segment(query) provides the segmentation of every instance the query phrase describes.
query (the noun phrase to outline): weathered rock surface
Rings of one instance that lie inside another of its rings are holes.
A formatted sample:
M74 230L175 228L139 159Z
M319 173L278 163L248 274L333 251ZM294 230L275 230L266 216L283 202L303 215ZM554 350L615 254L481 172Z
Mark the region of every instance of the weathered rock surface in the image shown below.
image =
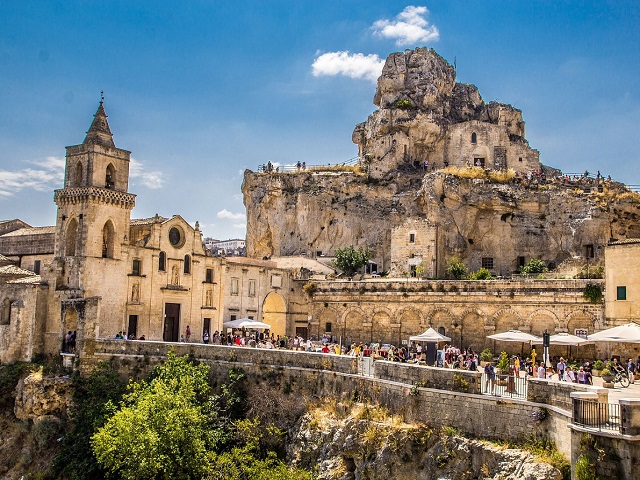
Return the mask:
M43 418L68 416L68 412L72 402L72 382L70 378L66 377L43 377L41 373L35 372L20 380L16 388L16 397L14 409L14 413L17 418L23 420L30 419L36 421Z
M319 479L370 480L395 478L463 480L477 478L511 480L558 480L562 478L561 472L552 466L535 459L532 454L521 450L501 448L486 442L471 440L455 435L440 434L428 428L369 420L357 419L351 416L341 420L329 415L323 415L319 418L317 412L304 414L287 447L288 458L294 465L306 468L318 467Z

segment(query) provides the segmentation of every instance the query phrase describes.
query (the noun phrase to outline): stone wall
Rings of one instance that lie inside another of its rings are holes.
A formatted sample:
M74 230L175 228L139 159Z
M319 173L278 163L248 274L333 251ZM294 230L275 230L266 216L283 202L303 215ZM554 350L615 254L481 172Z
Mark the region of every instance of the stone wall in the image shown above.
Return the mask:
M401 225L394 228L391 233L391 263L389 269L391 276L401 277L407 275L430 278L436 277L436 255L438 250L437 241L437 226L430 224L426 219L409 219ZM421 265L423 271L418 274L415 270Z
M409 385L418 385L422 387L448 390L454 392L460 392L480 394L482 390L481 379L481 372L474 372L462 370L456 370L441 368L394 362L382 361L374 361L374 377L376 378L398 382Z
M574 392L593 392L598 394L601 403L606 403L608 400L608 390L603 388L598 388L590 386L573 383L552 381L545 379L541 379L532 377L528 379L527 399L534 402L553 405L568 411L572 411L572 406L573 402L570 395Z

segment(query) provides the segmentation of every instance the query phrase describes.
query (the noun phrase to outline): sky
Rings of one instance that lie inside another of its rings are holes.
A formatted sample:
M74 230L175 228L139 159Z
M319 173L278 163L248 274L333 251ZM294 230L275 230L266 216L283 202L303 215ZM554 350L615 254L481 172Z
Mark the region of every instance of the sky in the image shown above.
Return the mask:
M261 0L155 1L1 0L0 5L0 219L19 218L34 226L54 225L56 209L52 191L63 186L65 147L82 143L104 90L104 103L116 146L132 152L130 191L138 196L131 218L180 215L193 225L197 219L206 238L245 238L246 219L241 190L243 172L270 161L278 166L304 161L309 165L345 162L358 154L351 138L353 128L372 114L376 80L389 53L429 46L457 67L457 81L476 85L485 101L507 102L522 110L530 146L540 151L541 162L568 172L598 171L630 185L640 185L637 141L640 124L640 1L536 1L434 0L412 3L389 0Z

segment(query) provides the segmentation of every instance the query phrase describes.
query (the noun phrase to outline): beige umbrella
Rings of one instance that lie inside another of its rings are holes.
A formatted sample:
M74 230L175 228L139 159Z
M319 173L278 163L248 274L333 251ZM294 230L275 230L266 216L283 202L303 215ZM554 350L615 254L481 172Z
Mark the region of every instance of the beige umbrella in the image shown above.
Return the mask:
M624 343L640 343L640 325L633 322L627 324L614 327L598 332L588 336L588 340L591 341L619 342Z

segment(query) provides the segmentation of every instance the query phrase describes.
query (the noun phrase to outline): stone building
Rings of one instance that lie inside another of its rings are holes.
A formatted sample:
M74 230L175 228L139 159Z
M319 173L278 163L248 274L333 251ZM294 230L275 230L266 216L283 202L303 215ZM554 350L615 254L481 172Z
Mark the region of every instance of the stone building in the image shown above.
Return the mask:
M82 144L67 147L64 187L55 191L54 198L58 208L55 226L34 228L18 220L0 222L0 250L6 269L13 269L4 276L0 273L0 304L2 308L0 327L0 361L27 360L37 353L54 353L60 351L65 332L77 331L77 339L113 337L119 332L152 340L178 341L189 325L192 341L201 341L204 331L223 330L223 321L246 317L273 323L272 332L283 335L288 329L287 298L280 293L290 290L291 275L271 262L239 258L231 259L213 257L203 246L202 235L197 222L194 228L178 215L168 218L157 215L147 219L131 219L130 214L135 204L135 195L128 190L130 153L115 146L102 101Z
M409 219L404 223L394 228L391 233L391 256L390 275L397 276L425 277L432 278L436 277L437 267L436 259L437 255L438 227L423 219Z
M604 293L605 305L605 315L608 322L613 326L633 322L640 323L640 240L627 240L610 243L605 249L605 270L606 288Z

